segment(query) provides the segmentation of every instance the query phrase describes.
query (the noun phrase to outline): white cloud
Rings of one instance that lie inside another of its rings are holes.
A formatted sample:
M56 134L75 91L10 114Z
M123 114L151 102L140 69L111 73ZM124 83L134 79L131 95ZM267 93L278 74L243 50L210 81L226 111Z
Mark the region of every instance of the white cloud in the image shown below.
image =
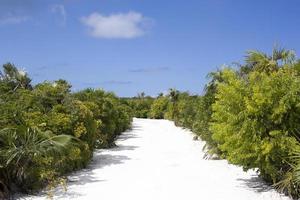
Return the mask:
M30 18L27 16L20 16L9 14L0 18L0 25L14 24L18 24L26 21Z
M57 14L61 15L62 19L62 25L65 25L67 17L67 15L64 5L58 4L54 5L51 7L51 12L55 13L59 13Z
M107 15L107 16L97 13L93 13L87 17L83 17L80 19L82 23L88 27L89 34L94 37L101 38L121 38L128 39L137 37L142 35L145 33L144 26L146 21L147 21L145 17L141 14L136 12L129 12L127 13L122 13Z

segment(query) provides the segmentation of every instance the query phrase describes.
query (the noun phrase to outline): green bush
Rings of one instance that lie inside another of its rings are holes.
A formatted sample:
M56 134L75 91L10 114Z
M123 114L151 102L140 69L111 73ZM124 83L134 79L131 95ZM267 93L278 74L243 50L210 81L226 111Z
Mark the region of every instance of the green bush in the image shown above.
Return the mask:
M174 121L176 125L182 126L190 129L206 142L207 154L216 155L244 168L244 170L257 169L262 177L267 181L273 184L281 191L294 197L300 197L300 66L300 60L296 61L294 52L281 49L274 49L271 55L256 51L249 51L246 56L245 63L240 65L238 69L226 68L209 74L210 80L206 86L203 95L191 95L186 92L180 92L175 89L169 89L169 95L153 98L142 93L136 97L120 99L113 94L97 89L87 89L72 94L70 84L63 80L41 83L33 86L27 74L9 63L4 65L0 77L0 198L18 188L25 192L33 191L45 185L57 182L59 176L76 169L86 166L91 159L94 148L113 147L115 138L123 131L129 128L132 120L132 116L143 118L168 119Z
M158 98L154 100L150 108L149 115L150 118L159 119L163 119L168 106L169 101L167 97L165 97L161 96L163 97L158 97Z
M253 71L249 73L249 78L245 80L240 78L233 70L227 69L223 71L223 76L224 82L218 85L217 100L213 107L213 121L211 129L213 133L213 137L218 143L223 156L233 163L243 166L245 169L258 168L264 178L275 183L280 180L289 167L288 161L288 157L292 155L293 151L298 148L298 140L299 136L295 134L295 130L300 129L300 83L300 79L291 68L287 67L271 73Z
M115 138L122 132L130 127L131 122L132 118L131 111L130 107L123 102L112 93L107 93L102 90L87 89L73 94L74 98L75 98L83 102L91 111L95 120L96 120L99 127L97 131L97 136L95 140L98 147L102 147L101 148L113 146Z
M132 111L133 116L139 118L146 118L150 117L150 111L152 104L154 100L155 99L149 96L145 96L145 95L143 92L141 95L140 93L137 97L129 98L124 98L124 100L128 102L128 104L130 107Z
M25 72L18 70L13 64L5 64L3 72L0 72L0 168L0 198L8 198L9 193L19 190L26 192L32 192L41 188L47 185L51 188L55 184L61 182L60 176L66 173L86 166L90 160L95 147L105 147L112 146L115 138L120 133L130 127L132 117L130 107L114 95L100 90L93 90L89 89L73 94L71 92L71 85L64 80L60 80L52 82L45 82L32 86L30 83L31 80Z
M203 96L192 96L187 93L171 89L166 97L158 97L146 112L150 113L149 118L163 118L173 120L177 125L189 128L206 142L207 154L216 155L244 168L244 170L257 169L262 177L267 181L273 184L282 192L296 198L300 196L300 98L300 60L296 61L294 51L278 49L273 50L271 55L256 51L248 51L244 64L239 65L238 69L225 68L209 74L210 82L206 85Z

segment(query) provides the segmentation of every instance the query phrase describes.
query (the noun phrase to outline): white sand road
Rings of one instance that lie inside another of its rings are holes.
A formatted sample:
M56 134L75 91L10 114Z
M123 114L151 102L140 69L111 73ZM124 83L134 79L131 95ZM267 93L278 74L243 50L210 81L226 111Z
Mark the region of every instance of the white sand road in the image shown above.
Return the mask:
M192 133L190 131L174 126L173 122L165 120L134 119L132 130L123 133L116 142L118 146L112 149L96 151L93 160L87 169L84 169L74 173L69 176L68 190L65 193L62 188L57 188L55 192L54 199L79 199L86 200L90 199L119 200L123 199L128 200L230 200L285 200L290 198L281 195L265 184L257 176L255 172L244 172L241 168L229 164L224 160L209 160L203 159L204 154L202 150L204 142L200 141L194 141ZM35 196L25 197L21 199L31 199L35 200L48 198L43 194Z

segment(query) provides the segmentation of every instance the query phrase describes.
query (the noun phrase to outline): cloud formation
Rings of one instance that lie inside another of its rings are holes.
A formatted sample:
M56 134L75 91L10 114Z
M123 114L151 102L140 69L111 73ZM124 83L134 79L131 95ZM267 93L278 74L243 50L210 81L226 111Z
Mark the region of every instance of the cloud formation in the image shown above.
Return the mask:
M98 38L117 38L126 39L135 38L141 36L145 34L145 24L147 20L142 14L132 11L127 13L121 13L108 15L106 16L96 12L86 17L82 17L80 20L84 25L88 27L88 33L92 36Z
M57 5L53 5L51 8L51 12L56 13L60 15L62 19L61 24L64 25L66 24L67 15L64 5L60 4L55 4Z
M139 68L127 70L130 72L133 73L146 73L155 72L168 71L171 69L167 67L157 67L155 68Z

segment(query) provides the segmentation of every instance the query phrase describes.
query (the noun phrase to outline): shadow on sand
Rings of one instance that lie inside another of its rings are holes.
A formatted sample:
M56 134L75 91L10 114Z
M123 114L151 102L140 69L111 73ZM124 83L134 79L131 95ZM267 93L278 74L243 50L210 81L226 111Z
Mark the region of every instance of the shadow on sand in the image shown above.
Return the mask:
M69 174L67 178L67 191L64 191L63 187L59 186L55 189L54 188L55 199L76 199L85 194L82 194L71 189L74 187L97 182L101 182L106 181L100 178L97 174L96 170L109 166L122 164L130 159L129 157L122 155L122 151L127 151L136 150L137 146L124 145L120 145L110 149L95 150L93 158L90 164L85 168L73 173ZM126 140L131 138L135 135L127 134L120 138ZM30 196L17 195L19 196L15 196L16 199L21 200L26 197L28 198ZM35 195L42 196L46 198L47 196L45 191ZM118 152L119 155L114 154Z
M123 164L126 161L130 160L129 156L122 155L122 151L129 151L134 150L139 147L138 146L126 145L118 145L118 146L108 149L103 149L95 150L93 158L90 164L86 168L69 175L68 178L68 184L69 186L76 185L84 185L90 183L102 181L106 181L100 179L97 176L94 171L108 166L115 165ZM117 140L122 141L124 141L133 138L137 138L137 136L128 132L126 132L119 136ZM118 151L118 155L114 154Z
M121 135L117 138L117 142L120 141L124 141L129 139L138 138L140 137L135 134L130 133L126 133L126 134Z
M242 185L247 187L256 192L262 193L263 192L267 192L273 189L273 187L269 185L263 180L259 177L255 176L250 177L252 178L246 179L241 179L243 178L237 179L237 180L241 182Z
M107 166L123 164L126 161L130 160L130 158L126 156L122 155L116 155L109 152L112 152L128 150L133 150L137 147L133 146L127 146L123 145L125 146L118 146L111 149L103 150L96 150L93 157L92 161L86 168L69 175L68 178L68 188L71 190L66 192L62 189L58 187L55 191L55 199L75 199L83 195L83 194L77 192L71 189L75 186L78 186L92 183L106 181L100 178L102 177L99 178L99 174L97 174L96 170L100 169Z
M140 138L138 135L133 133L133 131L135 131L139 130L139 128L135 126L130 130L126 131L120 135L118 137L116 141L116 142L121 141L125 141L129 139Z
M106 181L99 177L99 171L97 174L97 170L108 166L115 165L119 165L131 159L128 156L122 155L122 151L132 151L139 147L138 146L126 145L121 144L117 146L109 149L103 149L95 150L93 158L89 165L85 168L78 171L72 173L68 175L67 180L67 192L60 186L54 189L55 199L76 199L85 194L81 194L71 189L75 186L81 186L92 183ZM133 126L131 130L125 132L118 137L116 141L124 141L135 138L139 138L137 135L132 133L132 130L136 131L141 128L138 126ZM46 193L47 192L43 191L35 195L39 196L47 197ZM20 200L24 198L28 199L29 196L25 196L20 194L16 199Z

